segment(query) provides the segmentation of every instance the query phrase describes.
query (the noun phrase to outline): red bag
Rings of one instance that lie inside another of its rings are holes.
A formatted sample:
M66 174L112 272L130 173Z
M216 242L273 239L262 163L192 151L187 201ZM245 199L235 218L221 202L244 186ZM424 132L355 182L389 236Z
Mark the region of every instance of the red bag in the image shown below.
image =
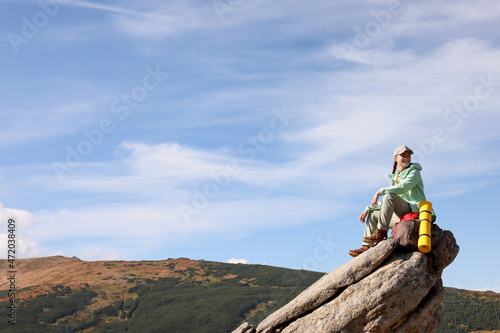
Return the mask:
M419 214L415 212L410 212L412 213L408 213L404 215L403 214L403 218L402 216L400 223L402 221L407 221L411 220L416 219L419 217Z

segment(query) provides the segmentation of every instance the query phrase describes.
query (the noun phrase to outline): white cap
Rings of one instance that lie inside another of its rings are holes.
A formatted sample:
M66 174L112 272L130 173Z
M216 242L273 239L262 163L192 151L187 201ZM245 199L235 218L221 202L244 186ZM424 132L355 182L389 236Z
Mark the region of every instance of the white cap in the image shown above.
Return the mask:
M413 154L415 153L408 147L404 145L397 147L394 152L394 156L404 153L405 151L409 151L412 155Z

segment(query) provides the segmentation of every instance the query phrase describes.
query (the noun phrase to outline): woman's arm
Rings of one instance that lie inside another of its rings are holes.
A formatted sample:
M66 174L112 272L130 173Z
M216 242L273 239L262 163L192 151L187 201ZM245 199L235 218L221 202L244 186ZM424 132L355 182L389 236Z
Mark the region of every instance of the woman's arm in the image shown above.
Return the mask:
M417 185L422 181L420 171L416 169L414 169L403 179L399 183L392 186L380 189L377 193L380 195L384 195L388 193L401 194L405 193Z
M380 196L379 192L376 192L371 202L371 207L376 207L378 203L378 200Z

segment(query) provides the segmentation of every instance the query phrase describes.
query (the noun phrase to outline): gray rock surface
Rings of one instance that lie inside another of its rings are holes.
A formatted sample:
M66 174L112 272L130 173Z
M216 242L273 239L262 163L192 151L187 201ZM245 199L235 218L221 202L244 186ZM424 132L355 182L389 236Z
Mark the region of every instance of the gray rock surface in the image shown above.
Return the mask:
M231 333L255 333L256 331L254 327L248 323L244 323L241 325L235 330Z
M395 251L396 244L392 239L386 240L345 264L324 276L289 303L269 316L257 326L256 333L309 333L332 332L377 332L420 333L431 332L439 325L441 317L440 305L444 294L441 278L441 273L455 258L459 250L452 232L440 229L435 223L432 228L432 251L426 254L418 252L401 252ZM252 333L256 330L250 325L245 323L233 333Z
M425 271L427 264L426 256L418 252L392 258L388 263L361 281L350 286L337 297L305 316L293 322L284 329L282 333L303 332L340 332L344 330L348 332L389 332L392 326L397 324L403 317L418 307L420 300L424 298L436 281L435 277ZM404 295L399 294L400 290L404 290Z
M324 276L304 291L289 303L272 314L259 324L257 331L264 331L268 328L272 328L277 327L295 318L308 311L316 308L334 295L339 289L350 285L358 281L367 275L372 271L391 254L397 244L392 240L388 240L373 248L364 253L364 255L356 257L347 263Z

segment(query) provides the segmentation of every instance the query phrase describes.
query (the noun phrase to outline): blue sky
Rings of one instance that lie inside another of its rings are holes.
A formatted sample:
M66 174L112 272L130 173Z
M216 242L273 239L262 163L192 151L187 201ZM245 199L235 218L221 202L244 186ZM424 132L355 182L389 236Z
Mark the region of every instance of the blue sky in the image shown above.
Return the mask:
M181 257L225 262L229 260L327 272L350 260L347 250L360 247L364 227L357 219L377 189L387 186L395 147L405 143L415 151L414 161L422 164L427 199L433 203L440 227L453 231L461 250L456 260L442 275L446 287L500 291L500 266L495 258L499 229L494 212L499 197L500 163L500 74L499 3L495 1L389 1L258 0L176 1L16 1L0 0L1 101L0 156L1 245L6 250L7 218L16 218L19 256L24 258L54 255L75 256L85 260L157 260Z

